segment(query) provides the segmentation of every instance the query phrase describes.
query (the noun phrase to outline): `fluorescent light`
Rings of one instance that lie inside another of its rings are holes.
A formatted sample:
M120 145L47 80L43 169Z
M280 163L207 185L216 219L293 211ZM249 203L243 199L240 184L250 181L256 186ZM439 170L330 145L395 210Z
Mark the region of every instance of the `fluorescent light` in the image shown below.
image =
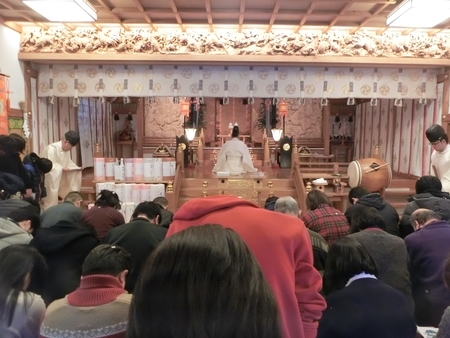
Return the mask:
M386 23L388 26L399 27L430 28L435 26L449 18L450 18L450 0L406 0L393 10L387 17Z
M43 16L50 21L55 22L91 22L97 20L97 14L95 10L87 1L83 0L25 0L22 2Z

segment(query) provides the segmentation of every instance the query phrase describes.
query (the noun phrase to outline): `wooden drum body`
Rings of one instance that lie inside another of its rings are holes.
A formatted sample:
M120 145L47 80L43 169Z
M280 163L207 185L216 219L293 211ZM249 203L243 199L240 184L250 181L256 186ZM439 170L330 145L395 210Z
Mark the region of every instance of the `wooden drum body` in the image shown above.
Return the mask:
M392 173L390 164L380 159L372 158L366 158L353 161L349 164L347 172L349 185L351 188L361 186L365 188L370 192L377 192L384 188L388 187L392 178Z

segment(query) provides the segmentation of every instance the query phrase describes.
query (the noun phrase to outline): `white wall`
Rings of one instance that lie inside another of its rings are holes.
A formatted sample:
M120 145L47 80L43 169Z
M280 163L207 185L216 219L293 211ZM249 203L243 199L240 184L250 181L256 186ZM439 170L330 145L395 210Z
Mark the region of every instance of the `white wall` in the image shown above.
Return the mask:
M23 72L23 64L18 59L18 54L20 47L20 33L17 32L1 24L0 25L0 73L10 76L9 80L10 80L10 98L11 108L19 108L19 102L25 100L25 88Z

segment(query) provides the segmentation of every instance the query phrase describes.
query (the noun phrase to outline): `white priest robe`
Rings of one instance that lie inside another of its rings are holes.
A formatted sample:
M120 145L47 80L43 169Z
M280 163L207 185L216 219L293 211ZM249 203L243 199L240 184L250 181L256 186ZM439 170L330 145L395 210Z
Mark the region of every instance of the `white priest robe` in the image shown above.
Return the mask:
M76 165L70 158L70 151L63 151L62 146L62 140L48 145L44 149L41 155L41 157L50 159L53 164L52 170L45 175L45 184L47 195L44 199L44 203L42 207L43 210L58 203L58 196L64 198L70 191L79 191L81 186L81 168ZM63 168L68 168L71 170L64 173Z
M247 146L243 142L236 138L233 138L224 144L217 157L217 162L212 171L215 172L229 172L230 175L239 175L246 172L256 172L257 170L253 165L251 157Z

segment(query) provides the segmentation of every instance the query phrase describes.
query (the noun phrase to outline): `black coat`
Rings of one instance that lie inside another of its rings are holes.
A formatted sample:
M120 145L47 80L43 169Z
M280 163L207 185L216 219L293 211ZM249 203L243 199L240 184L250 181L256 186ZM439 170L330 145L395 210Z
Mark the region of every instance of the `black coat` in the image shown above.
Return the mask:
M167 231L167 229L149 222L146 218L137 217L128 223L112 229L107 233L102 243L120 246L132 255L134 263L134 267L131 273L127 274L125 289L130 293L132 293L141 270L149 256L153 251L165 238Z
M378 210L385 223L385 231L393 235L399 236L399 229L398 225L399 221L399 216L395 208L393 207L382 198L380 194L376 193L372 193L362 197L354 204L348 207L345 213L345 215L350 225L351 225L351 218L353 213L357 212L360 206L364 206L373 207Z
M399 224L400 237L404 238L408 235L414 232L414 228L410 223L410 218L413 212L419 208L423 208L431 210L435 212L440 216L442 220L450 221L450 196L447 192L437 191L429 191L409 197L408 199L408 203L406 206Z
M65 221L61 221L49 228L40 228L30 245L35 247L45 258L49 269L47 277L43 287L42 297L47 306L53 301L64 297L69 293L73 291L79 286L82 273L82 265L89 252L99 244L98 240L90 230L80 227L73 223Z
M412 310L403 294L382 282L376 279L365 278L353 281L350 285L326 297L327 307L323 314L319 324L317 338L414 338L416 333L416 327Z

